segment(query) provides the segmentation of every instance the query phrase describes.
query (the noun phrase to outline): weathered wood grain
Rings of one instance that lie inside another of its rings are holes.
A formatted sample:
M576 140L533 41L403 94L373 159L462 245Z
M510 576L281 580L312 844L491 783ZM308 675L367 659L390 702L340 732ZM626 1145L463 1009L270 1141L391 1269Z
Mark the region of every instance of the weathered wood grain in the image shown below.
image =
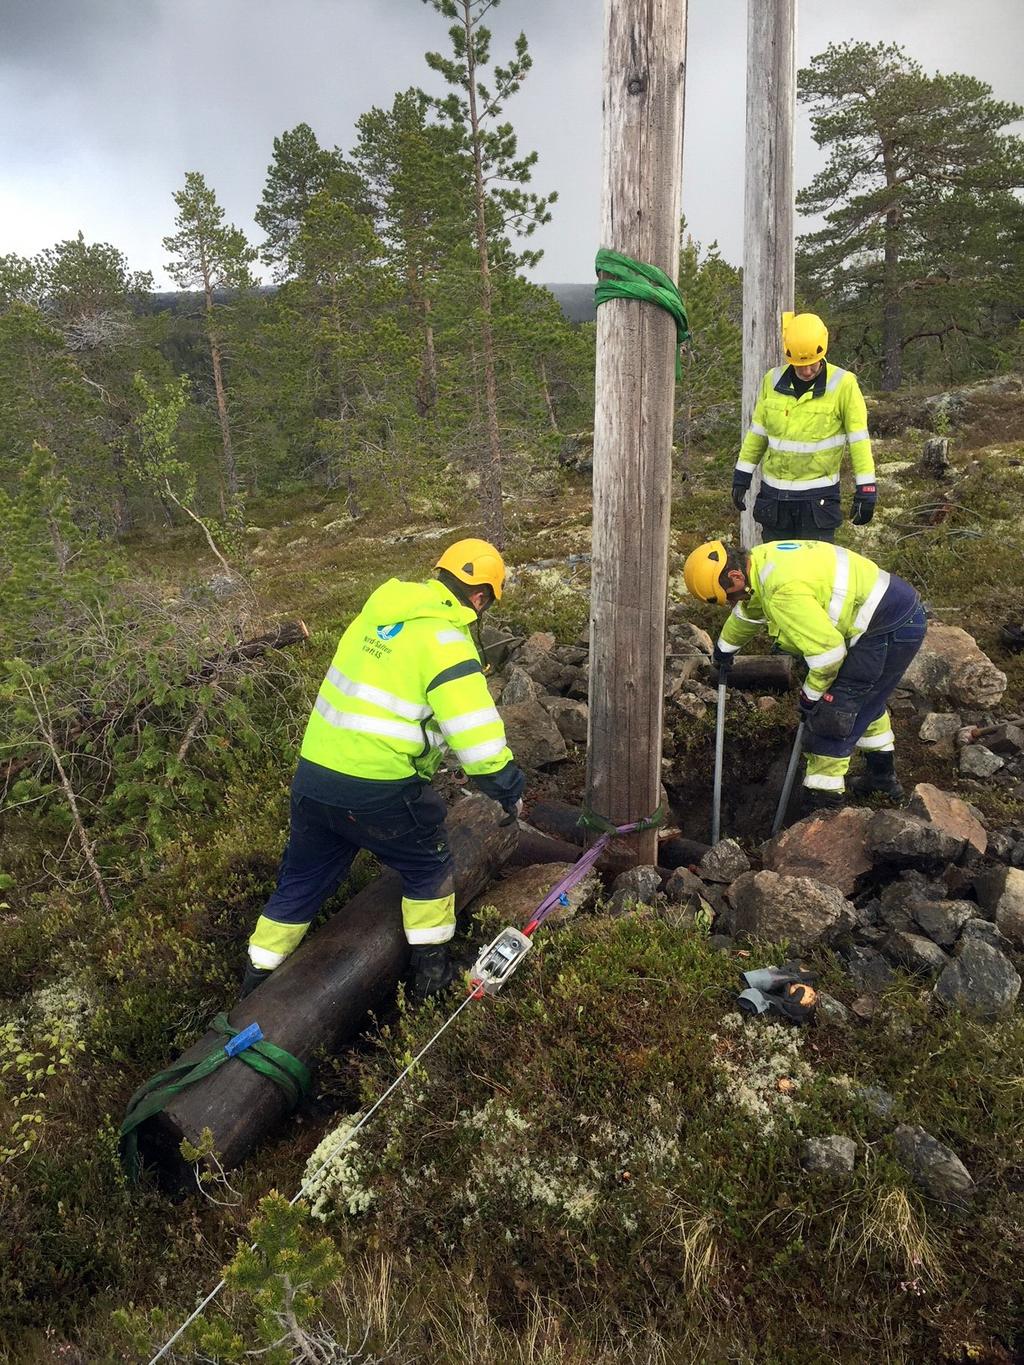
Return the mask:
M794 307L794 206L793 141L796 69L796 0L748 0L745 193L744 200L742 440L750 424L759 386L767 368L779 364L781 313ZM751 511L762 478L758 469L747 497L747 510L741 514L741 543L748 547L761 542L761 533Z
M675 351L674 321L667 312L649 303L613 299L598 308L597 327L590 691L587 797L590 807L620 824L649 815L659 805ZM678 268L686 34L686 0L605 0L602 245L658 267L676 280ZM654 863L656 835L650 830L627 841L631 861Z

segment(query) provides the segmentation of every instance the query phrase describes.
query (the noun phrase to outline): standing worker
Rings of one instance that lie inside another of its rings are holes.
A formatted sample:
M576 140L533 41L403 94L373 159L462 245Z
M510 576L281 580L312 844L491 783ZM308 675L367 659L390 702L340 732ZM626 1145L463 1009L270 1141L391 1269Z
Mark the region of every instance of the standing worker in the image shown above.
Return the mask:
M840 469L844 447L849 446L856 487L850 512L853 525L866 525L874 514L877 490L864 400L854 373L827 362L828 330L819 316L809 313L783 313L782 334L785 365L769 370L762 381L752 419L733 472L732 498L737 510L744 510L755 469L762 464L762 483L753 508L753 517L761 526L765 541L795 537L832 542L843 519L840 497Z
M412 993L418 1001L447 988L456 973L447 948L455 927L453 864L444 826L446 803L428 784L449 745L474 787L501 804L512 819L519 813L526 778L513 760L468 627L502 594L506 569L498 549L481 539L463 539L444 550L430 580L418 584L391 579L375 590L342 636L308 722L292 787L290 831L277 886L252 932L242 995L248 994L297 947L322 904L346 876L358 849L365 848L402 876L402 920L411 949Z
M747 551L716 541L701 545L688 556L683 569L687 589L698 601L733 605L713 652L720 679L726 677L736 652L764 626L785 652L804 656L809 670L800 696L806 766L803 788L803 812L843 805L846 775L854 748L865 751L867 772L849 784L857 795L879 793L897 801L904 795L895 773L894 737L886 702L921 646L927 627L924 609L914 587L860 555L837 546L812 540L770 542Z

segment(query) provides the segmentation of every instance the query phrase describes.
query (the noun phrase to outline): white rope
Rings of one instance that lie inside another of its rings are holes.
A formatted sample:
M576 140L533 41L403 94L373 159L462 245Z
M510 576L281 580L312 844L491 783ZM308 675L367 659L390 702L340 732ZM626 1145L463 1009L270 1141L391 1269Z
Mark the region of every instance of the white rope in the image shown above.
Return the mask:
M305 1176L296 1193L289 1201L289 1206L293 1206L306 1192L308 1183L348 1145L359 1131L386 1101L408 1076L417 1064L472 1000L478 998L477 992L471 990L467 996L399 1074L388 1088L339 1142L328 1153L314 1171ZM171 1347L204 1311L226 1285L226 1279L222 1278L189 1316L151 1359L148 1365L154 1365L163 1358ZM249 1251L257 1249L258 1242L252 1242Z

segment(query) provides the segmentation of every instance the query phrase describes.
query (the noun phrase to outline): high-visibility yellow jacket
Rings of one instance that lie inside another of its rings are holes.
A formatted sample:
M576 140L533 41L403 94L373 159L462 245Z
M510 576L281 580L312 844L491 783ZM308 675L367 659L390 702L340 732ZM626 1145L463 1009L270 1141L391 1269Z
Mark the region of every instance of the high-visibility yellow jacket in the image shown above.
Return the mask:
M813 386L797 398L792 388L793 370L789 365L768 370L761 384L750 427L744 439L736 466L737 472L752 474L761 463L764 488L790 494L839 486L843 449L849 444L853 472L858 485L876 482L867 422L866 406L854 373L824 361Z
M476 615L439 582L412 583L391 579L375 590L341 638L310 717L301 748L301 757L331 770L370 780L401 780L417 774L427 778L439 767L447 747L468 775L492 774L512 761L501 719L486 686L479 656L468 629Z
M817 541L783 541L761 544L749 552L749 598L734 607L722 630L717 646L726 653L736 652L764 626L785 652L803 655L809 668L803 691L814 700L827 692L850 648L865 633L890 584L890 574L865 557L839 546Z

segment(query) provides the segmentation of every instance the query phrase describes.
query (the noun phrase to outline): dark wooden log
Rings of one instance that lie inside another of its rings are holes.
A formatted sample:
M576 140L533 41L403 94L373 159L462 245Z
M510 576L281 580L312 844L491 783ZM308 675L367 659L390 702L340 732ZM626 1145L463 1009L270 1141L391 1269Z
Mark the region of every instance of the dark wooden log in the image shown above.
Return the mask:
M308 1064L322 1049L334 1049L355 1037L369 1013L392 995L409 958L400 913L401 889L398 875L387 872L356 895L326 923L311 933L296 952L228 1016L231 1024L239 1030L256 1020L266 1038ZM287 1113L288 1103L279 1087L239 1060L230 1059L212 1075L185 1090L139 1129L139 1151L145 1162L155 1165L165 1182L179 1185L190 1173L178 1150L182 1137L196 1144L205 1128L212 1132L214 1150L225 1169L238 1165ZM455 885L458 904L465 904L491 881L516 846L517 826L502 824L502 809L484 797L461 800L449 815L448 830L456 868ZM184 1054L184 1060L199 1061L219 1039L212 1031Z
M282 649L309 640L309 630L303 620L282 622L272 630L260 636L244 641L222 654L205 659L200 666L200 677L205 678L237 663L259 657L271 650Z
M764 692L768 691L783 692L795 686L794 659L788 655L770 655L766 656L740 656L735 659L730 673L729 686L745 691Z
M556 800L537 801L531 808L529 818L531 824L563 845L575 846L576 857L589 839L589 831L579 823L580 809L572 804ZM699 862L710 846L674 833L658 839L658 865L671 869ZM602 859L598 865L601 870L608 871L621 870L618 858ZM565 854L565 860L571 860L570 854Z
M548 862L573 862L577 860L582 850L580 845L548 835L520 824L519 835L519 842L516 849L508 861L510 866L523 867Z

